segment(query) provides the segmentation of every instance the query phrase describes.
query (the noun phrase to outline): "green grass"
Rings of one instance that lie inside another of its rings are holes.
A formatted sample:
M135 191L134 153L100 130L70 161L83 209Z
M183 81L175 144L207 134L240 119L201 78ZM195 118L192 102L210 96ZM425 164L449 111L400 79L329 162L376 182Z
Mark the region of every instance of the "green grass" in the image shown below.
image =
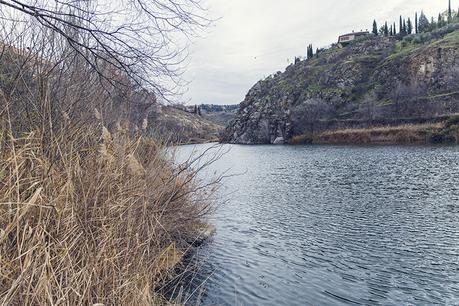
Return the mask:
M389 56L386 58L386 62L395 60L396 59L401 57L406 56L413 52L413 51L417 49L418 46L414 44L408 44L404 46L402 42L397 42L395 46L394 53Z
M458 47L459 45L459 30L457 30L453 32L446 35L445 37L430 44L429 43L429 47L435 47L440 46L446 48Z
M378 106L386 106L393 105L394 103L394 101L390 99L385 99L387 100L380 101L378 104Z

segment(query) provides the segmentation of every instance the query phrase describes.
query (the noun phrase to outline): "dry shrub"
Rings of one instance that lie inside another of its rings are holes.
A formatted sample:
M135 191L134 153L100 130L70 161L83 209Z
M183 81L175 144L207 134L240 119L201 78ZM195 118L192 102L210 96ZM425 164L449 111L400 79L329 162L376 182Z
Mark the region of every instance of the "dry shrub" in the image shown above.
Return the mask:
M289 142L289 144L294 145L307 144L312 142L312 137L305 135L299 135L292 137L292 138Z
M32 133L16 139L9 133L3 137L0 161L0 305L91 305L95 303L110 305L148 305L162 303L161 290L174 274L174 268L199 234L196 229L209 209L208 203L196 189L194 182L196 173L187 169L176 169L164 158L163 150L150 140L130 136L128 132L118 131L113 135L99 127L94 126L75 134L68 130L57 138L51 146L43 147L41 138Z

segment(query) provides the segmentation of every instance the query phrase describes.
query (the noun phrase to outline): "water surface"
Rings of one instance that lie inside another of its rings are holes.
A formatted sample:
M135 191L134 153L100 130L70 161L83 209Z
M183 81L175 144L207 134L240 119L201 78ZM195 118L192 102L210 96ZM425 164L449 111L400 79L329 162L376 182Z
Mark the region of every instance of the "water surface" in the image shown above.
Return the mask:
M203 269L196 279L196 283L205 282L206 292L203 297L203 304L242 305L459 305L459 147L414 147L278 146L227 146L231 151L207 169L202 178L206 181L212 173L226 171L243 174L225 179L219 195L228 201L219 206L211 219L218 230L212 242L202 248L200 255L204 258ZM210 145L180 147L180 156L187 156L194 150L202 151Z

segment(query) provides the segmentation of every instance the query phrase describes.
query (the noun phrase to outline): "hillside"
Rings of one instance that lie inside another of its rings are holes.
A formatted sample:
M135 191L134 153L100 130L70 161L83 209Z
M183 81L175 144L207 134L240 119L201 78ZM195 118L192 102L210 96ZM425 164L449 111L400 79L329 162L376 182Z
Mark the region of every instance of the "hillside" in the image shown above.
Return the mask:
M239 105L219 105L207 104L203 104L199 106L199 107L204 118L219 125L225 126L229 124L235 117L238 109L239 109Z
M148 131L150 135L168 140L174 143L197 143L217 141L220 133L224 128L224 126L215 123L203 117L172 106L167 106L158 104L153 111L151 111L148 117Z
M459 111L459 24L453 24L431 32L409 35L403 38L397 37L385 37L369 35L359 39L344 48L337 45L320 52L309 60L298 60L283 72L278 72L259 82L252 87L241 104L235 119L227 127L222 138L223 142L251 144L256 143L287 143L301 135L305 141L313 141L325 131L411 124L423 124L441 122L447 119L449 115ZM441 127L432 133L443 133L446 139L453 139L449 132Z

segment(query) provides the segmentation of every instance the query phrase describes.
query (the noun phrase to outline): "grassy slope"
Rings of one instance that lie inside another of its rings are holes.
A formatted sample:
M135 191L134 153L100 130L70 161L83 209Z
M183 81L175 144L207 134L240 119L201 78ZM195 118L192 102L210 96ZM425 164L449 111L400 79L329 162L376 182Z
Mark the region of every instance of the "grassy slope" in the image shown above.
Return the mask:
M152 120L153 125L152 130L152 134L168 138L173 142L184 143L198 143L218 141L219 133L223 130L223 126L207 120L205 117L190 113L174 107L168 106L160 106L160 109L157 113L156 118Z

